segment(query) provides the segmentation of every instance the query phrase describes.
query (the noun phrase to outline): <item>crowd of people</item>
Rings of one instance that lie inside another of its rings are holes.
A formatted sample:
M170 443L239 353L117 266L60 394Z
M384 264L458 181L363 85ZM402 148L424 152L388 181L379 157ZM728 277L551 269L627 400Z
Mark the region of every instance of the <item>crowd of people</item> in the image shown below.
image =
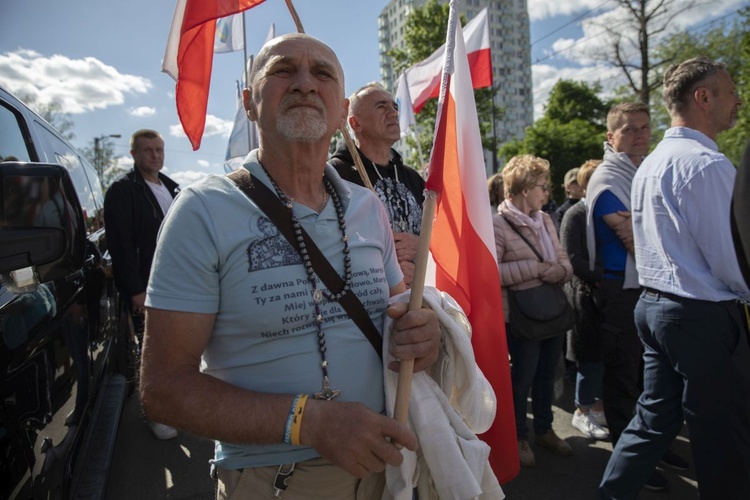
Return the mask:
M270 40L257 55L243 99L248 118L258 124L260 147L249 154L239 176L211 176L182 190L162 173L165 143L157 131L138 130L130 142L136 167L109 189L105 207L116 281L139 333L145 317L140 395L153 433L164 440L175 436L178 429L217 441L212 469L219 497L380 498L386 483L385 466L402 464L402 446L414 451L419 440L411 428L385 415L383 370L397 370L401 362L413 359L415 371L434 371L443 348L437 313L429 308L407 311L406 305L388 300L411 288L422 215L424 181L392 147L400 137L397 102L385 88L373 82L344 97L344 72L332 49L313 37L295 33ZM655 470L660 461L685 469L688 463L668 449L686 420L702 499L750 499L750 351L746 303L750 293L729 238L734 168L717 150L715 135L733 125L741 102L723 65L699 57L671 67L665 75L665 100L673 125L651 154L649 107L633 102L610 109L602 159L591 160L565 174L566 201L552 211L549 161L534 155L516 156L487 181L502 287L520 465L534 467L536 446L565 457L574 451L553 429L553 385L563 352L575 373L575 409L571 424L587 438L612 441L613 451L598 492L602 499L635 499L640 488L665 489L667 480ZM542 287L563 290L573 312L571 324L541 338L521 334L509 306L509 294ZM341 144L329 159L328 147L335 130L348 126L355 135L356 152ZM367 328L382 336L385 316L396 322L384 361ZM341 279L335 288L322 276L319 253ZM526 417L529 394L533 419L533 442ZM422 489L419 498L434 498Z
M559 220L560 241L552 217L545 212L550 179L548 162L530 155L512 158L503 169L501 182L492 177L488 182L490 197L498 197L498 186L504 186L504 201L500 201L493 221L506 303L507 292L549 283L563 284L577 317L571 329L543 339L518 338L513 317L505 307L520 463L528 467L536 463L527 435L526 400L531 387L535 443L560 455L571 455L571 448L552 431L551 377L559 362L561 349L576 366L575 410L571 425L591 439L610 439L614 449L598 490L601 499L635 499L642 488L665 490L669 482L656 468L658 463L686 471L689 463L669 448L686 421L701 499L750 498L750 360L748 300L750 293L740 268L748 266L729 243L733 240L730 211L736 171L716 146L716 134L733 126L741 103L730 76L723 65L699 56L669 68L664 77L664 97L672 122L656 149L649 154L651 132L649 107L640 103L619 103L608 112L603 158L589 161L565 174L566 202L553 213ZM528 249L532 245L544 250L544 261Z

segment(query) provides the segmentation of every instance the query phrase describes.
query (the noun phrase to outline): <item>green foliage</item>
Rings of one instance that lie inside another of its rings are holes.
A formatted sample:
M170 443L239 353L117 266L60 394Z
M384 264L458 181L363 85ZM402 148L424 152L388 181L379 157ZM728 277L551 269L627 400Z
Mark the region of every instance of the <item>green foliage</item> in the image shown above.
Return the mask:
M450 9L448 3L440 4L435 0L430 0L422 7L414 8L406 20L404 38L406 46L402 49L391 49L387 55L393 59L394 74L398 75L404 69L427 58L439 47L445 43ZM410 135L405 139L411 150L405 159L406 163L415 167L423 165L418 153L417 140L421 148L424 164L429 160L434 134L437 109L437 99L429 99L416 116L418 131L418 139ZM475 98L483 147L493 152L497 146L492 130L493 98L498 88L475 89ZM495 121L502 119L503 109L494 108ZM467 22L463 14L460 19L462 27Z
M606 125L606 114L611 104L603 101L597 95L601 88L597 85L589 87L586 83L560 80L552 90L543 117L527 128L524 139L508 142L500 148L500 155L507 160L519 154L531 154L549 160L551 167L551 177L554 190L551 194L559 203L564 197L564 192L561 187L565 173L570 169L579 166L587 160L601 158L603 154L602 144L605 139Z
M717 141L719 148L730 160L736 167L740 163L745 147L750 136L750 114L747 110L747 106L750 106L750 7L745 7L741 11L741 19L735 26L736 34L730 34L725 42L727 47L736 46L739 40L739 49L731 52L737 56L737 60L733 61L729 58L720 60L728 64L729 71L733 78L738 93L744 104L745 108L740 110L735 127L718 135Z
M609 108L609 104L602 101L597 94L601 92L601 85L597 84L590 88L586 83L569 80L560 80L551 91L545 110L545 117L562 122L567 122L577 119L591 121L600 126L606 126L606 118Z
M399 74L404 69L428 57L439 47L444 44L447 30L450 9L448 3L440 4L435 0L429 0L422 8L414 8L407 18L404 35L405 43L405 49L391 49L387 55L393 59L394 74ZM462 14L461 19L462 27L467 22Z

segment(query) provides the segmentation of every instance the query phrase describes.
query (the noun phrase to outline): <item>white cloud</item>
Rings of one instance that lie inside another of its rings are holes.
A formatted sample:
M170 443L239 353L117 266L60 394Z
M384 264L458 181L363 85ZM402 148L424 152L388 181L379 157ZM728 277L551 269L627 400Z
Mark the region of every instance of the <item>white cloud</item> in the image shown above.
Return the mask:
M234 121L232 120L225 120L210 114L208 114L206 118L206 125L204 133L204 137L207 137L217 135L228 138L230 136Z
M18 96L27 96L40 104L57 103L63 112L77 114L124 103L126 93L146 93L152 86L150 80L139 76L124 74L92 57L73 59L60 55L45 57L31 50L21 49L0 54L0 83Z
M211 163L205 160L198 160L197 162L198 166L202 167L203 168L207 168L211 167Z
M601 0L559 0L555 1L543 0L528 0L528 10L531 21L536 21L559 15L569 15L580 11L593 9L597 7L601 4Z
M203 137L218 136L229 138L234 122L230 120L225 120L210 114L207 114L205 127ZM177 124L169 126L169 135L176 137L186 137L181 124Z
M116 164L118 168L125 169L132 169L134 166L134 159L130 156L120 156L115 159Z
M538 64L532 66L532 73L534 93L534 121L542 117L550 92L557 82L562 79L567 80L582 81L592 86L598 83L603 87L599 96L605 98L610 97L615 89L625 83L619 69L613 67L601 65L593 65L586 67L570 67L558 68L550 65Z
M143 106L135 108L131 108L129 112L132 116L139 117L145 117L152 116L156 114L156 109L152 107Z

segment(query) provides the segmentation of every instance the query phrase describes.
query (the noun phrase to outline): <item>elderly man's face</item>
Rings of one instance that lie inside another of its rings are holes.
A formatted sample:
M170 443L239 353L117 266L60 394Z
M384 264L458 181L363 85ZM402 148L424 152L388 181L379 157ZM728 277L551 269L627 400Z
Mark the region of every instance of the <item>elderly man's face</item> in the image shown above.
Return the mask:
M352 109L352 116L349 121L359 140L386 141L392 144L400 139L400 128L398 116L398 106L391 94L383 90L372 88L357 102L357 109Z
M261 135L267 137L276 136L286 141L303 142L328 141L336 129L341 127L346 116L348 102L344 96L343 75L336 56L327 46L312 38L286 38L264 49L264 61L252 83L252 95L249 103L246 98L246 107L250 118L257 121Z

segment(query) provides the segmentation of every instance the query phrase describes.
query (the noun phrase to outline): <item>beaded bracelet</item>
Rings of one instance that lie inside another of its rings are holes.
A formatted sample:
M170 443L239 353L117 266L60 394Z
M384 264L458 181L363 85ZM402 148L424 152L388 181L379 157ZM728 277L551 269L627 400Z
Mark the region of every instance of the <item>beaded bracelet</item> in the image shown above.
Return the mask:
M298 404L299 398L304 395L297 394L295 397L290 408L287 419L285 424L285 428L283 438L283 444L292 444L291 441L292 425L294 418L295 414L295 410Z
M294 410L291 428L291 445L300 445L300 438L301 424L306 404L308 397L305 393L301 395L299 395L299 399Z

